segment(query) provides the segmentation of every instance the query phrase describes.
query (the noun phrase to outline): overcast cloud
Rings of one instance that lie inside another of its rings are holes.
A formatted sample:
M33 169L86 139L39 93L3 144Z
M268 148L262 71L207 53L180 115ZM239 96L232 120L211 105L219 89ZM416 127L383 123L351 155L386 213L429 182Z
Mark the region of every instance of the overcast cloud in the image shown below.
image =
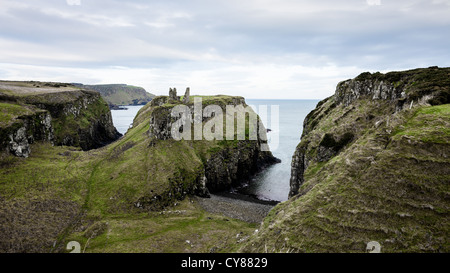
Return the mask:
M327 0L313 1L289 0L188 0L172 1L38 0L20 1L0 0L0 80L30 80L80 82L87 84L124 83L141 86L154 94L167 94L169 87L177 87L179 91L189 86L194 94L222 94L239 95L249 98L264 98L299 99L324 98L334 93L335 86L339 81L354 77L363 71L382 72L432 66L450 66L450 0L416 1L358 0L336 1Z

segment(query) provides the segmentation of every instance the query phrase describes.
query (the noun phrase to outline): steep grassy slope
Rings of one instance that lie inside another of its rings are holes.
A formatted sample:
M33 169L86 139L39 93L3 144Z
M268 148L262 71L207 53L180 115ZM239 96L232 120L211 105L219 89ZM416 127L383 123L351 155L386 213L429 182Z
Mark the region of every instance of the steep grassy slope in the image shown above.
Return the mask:
M382 252L449 252L450 210L450 108L449 100L450 88L449 78L450 69L430 68L384 74L365 73L354 79L338 84L335 95L319 103L316 109L305 118L303 137L293 157L290 199L276 207L265 220L259 231L241 251L260 252L365 252L368 242L375 241L380 243Z
M84 151L65 146L59 147L39 142L32 145L33 152L27 160L3 153L0 158L0 242L0 252L62 252L69 241L79 241L86 252L189 252L234 251L240 246L236 235L248 237L254 230L256 225L208 213L201 209L195 201L194 194L206 195L204 182L205 167L209 159L219 154L231 162L234 152L242 145L256 146L248 141L193 141L150 138L151 119L170 104L156 106L149 104L142 108L127 134L114 143L96 150ZM231 102L237 98L223 97L205 99L205 104Z

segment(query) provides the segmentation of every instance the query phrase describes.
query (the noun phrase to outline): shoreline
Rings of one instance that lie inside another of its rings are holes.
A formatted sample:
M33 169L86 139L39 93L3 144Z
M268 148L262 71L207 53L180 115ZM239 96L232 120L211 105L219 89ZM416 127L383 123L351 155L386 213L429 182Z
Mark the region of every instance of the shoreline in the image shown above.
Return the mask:
M226 191L214 193L214 195L222 196L228 198L240 200L254 203L266 205L270 205L274 206L281 202L282 201L268 200L260 199L256 196L257 195L240 192L239 189L235 192Z
M237 193L221 192L220 193L210 194L210 198L203 198L196 196L194 197L197 202L205 211L216 214L220 214L231 218L240 220L251 223L260 223L267 215L274 206L280 202L259 200L253 197Z

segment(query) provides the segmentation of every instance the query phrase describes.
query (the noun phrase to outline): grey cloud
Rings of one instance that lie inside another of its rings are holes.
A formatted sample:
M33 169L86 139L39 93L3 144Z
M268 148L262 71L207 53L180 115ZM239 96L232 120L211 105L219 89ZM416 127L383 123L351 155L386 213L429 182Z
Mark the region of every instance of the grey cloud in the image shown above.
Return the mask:
M316 68L335 66L337 70L354 71L361 69L376 71L434 65L448 66L450 60L448 50L450 42L450 1L393 1L381 0L381 6L371 6L364 0L332 1L271 0L167 1L82 1L80 6L68 6L65 0L25 1L20 2L3 0L0 15L0 63L96 69L118 66L140 69L157 69L171 78L184 77L183 70L191 70L184 73L192 76L205 75L220 85L232 76L236 77L236 84L258 79L253 74L233 73L230 68L249 67L255 69L262 67L285 66L288 71L294 71L296 66ZM222 70L226 79L221 81L218 74L202 73L214 69ZM160 79L169 81L162 74ZM355 67L350 70L343 67Z

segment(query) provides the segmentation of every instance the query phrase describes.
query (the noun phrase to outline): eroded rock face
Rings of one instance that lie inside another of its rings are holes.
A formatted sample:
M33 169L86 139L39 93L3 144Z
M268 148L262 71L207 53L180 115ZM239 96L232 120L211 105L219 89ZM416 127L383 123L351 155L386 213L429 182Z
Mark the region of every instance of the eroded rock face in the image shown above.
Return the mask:
M31 151L30 145L35 141L46 141L52 143L54 138L53 129L51 122L52 120L50 114L44 111L38 111L38 112L28 115L23 116L8 127L2 129L6 134L6 139L0 140L1 146L7 146L6 150L19 157L27 157L30 155Z
M69 96L64 100L57 100L57 98L37 97L28 99L28 102L48 111L52 118L55 134L54 141L56 145L78 146L84 150L88 150L101 147L119 138L121 135L116 129L113 124L110 110L108 106L97 92L81 90L72 92L65 94L58 94L61 96Z
M240 250L244 252L345 252L366 252L375 240L381 245L381 252L449 252L446 242L448 235L448 195L446 187L449 175L450 135L447 129L449 122L450 68L431 68L383 74L364 73L355 79L339 84L335 95L318 103L316 107L305 119L302 138L292 158L290 199L273 208L258 230Z
M204 164L204 178L201 179L209 191L215 192L224 190L240 183L265 167L272 164L280 162L268 151L264 151L260 148L267 142L259 138L256 140L242 140L224 141L225 145L217 151L211 153L211 154ZM184 114L180 117L175 117L171 115L174 104L187 106L191 114L189 118L193 123L205 123L211 118L209 117L194 115L195 108L193 103L183 104L179 102L176 104L172 97L157 97L151 103L150 125L148 133L149 137L155 141L168 140L173 139L172 131L175 122L188 118ZM240 97L230 97L223 101L217 100L216 105L220 106L225 115L227 105L237 106L240 105L247 106L244 99ZM204 107L216 103L206 102ZM223 135L225 138L225 130Z
M264 152L260 150L260 144L257 140L250 143L247 141L238 141L235 146L225 148L211 156L205 164L205 173L208 183L206 184L208 189L212 192L222 191L238 185L265 167L280 162L278 159L274 158L270 152Z
M352 79L354 80L349 80L339 83L336 89L335 96L335 100L338 105L342 103L346 106L350 105L353 101L361 97L369 96L373 99L392 100L398 99L405 95L402 88L396 88L393 83L380 80L367 80L361 81Z
M381 123L388 124L389 120L380 120L370 113L364 113L364 109L358 109L362 106L356 106L358 101L367 101L380 104L384 111L393 114L417 105L433 105L448 103L450 95L448 76L448 69L431 68L418 69L400 72L393 72L385 74L379 73L363 73L354 79L343 81L338 84L334 95L320 102L314 110L304 119L302 141L298 146L293 156L291 166L291 177L290 182L291 186L290 197L296 195L304 180L303 175L310 161L321 162L326 162L339 154L341 150L358 137L358 133L363 130L365 126L379 127ZM331 134L325 130L317 130L317 125L325 119L336 108L342 109L342 113L337 113L332 124L327 126L335 126L345 120L347 115L360 112L363 114L355 120L344 123L337 129L335 135Z
M30 145L35 141L43 141L58 145L76 146L86 150L101 147L117 139L121 136L114 127L108 106L97 92L84 90L74 90L57 92L41 93L33 94L33 88L28 87L26 96L18 96L2 94L2 99L6 103L10 103L23 112L19 115L12 115L10 120L3 123L0 133L0 147L18 156L27 157L31 154ZM12 90L16 92L23 91L18 87L13 85ZM4 88L8 88L7 84Z
M10 137L9 148L10 152L17 156L22 157L28 157L30 153L30 148L28 140L28 137L26 133L26 128L24 127L20 127L17 131L11 134Z
M158 108L154 110L150 119L150 123L149 134L150 138L155 138L159 140L163 140L172 139L172 135L171 132L172 124L179 119L171 116L171 112L172 108Z
M334 98L337 105L342 104L348 106L354 101L360 98L366 98L374 100L386 100L396 104L396 112L400 111L406 107L409 107L411 102L418 103L427 103L433 105L437 105L450 103L450 96L448 88L448 68L429 67L425 69L416 69L405 71L392 72L384 74L378 72L372 74L368 72L363 73L354 79L347 80L339 83L337 86Z
M292 197L298 193L299 188L304 182L304 172L308 166L308 162L309 162L305 154L305 150L304 148L300 148L298 147L295 151L295 152L292 159L291 166L290 188L289 197Z

